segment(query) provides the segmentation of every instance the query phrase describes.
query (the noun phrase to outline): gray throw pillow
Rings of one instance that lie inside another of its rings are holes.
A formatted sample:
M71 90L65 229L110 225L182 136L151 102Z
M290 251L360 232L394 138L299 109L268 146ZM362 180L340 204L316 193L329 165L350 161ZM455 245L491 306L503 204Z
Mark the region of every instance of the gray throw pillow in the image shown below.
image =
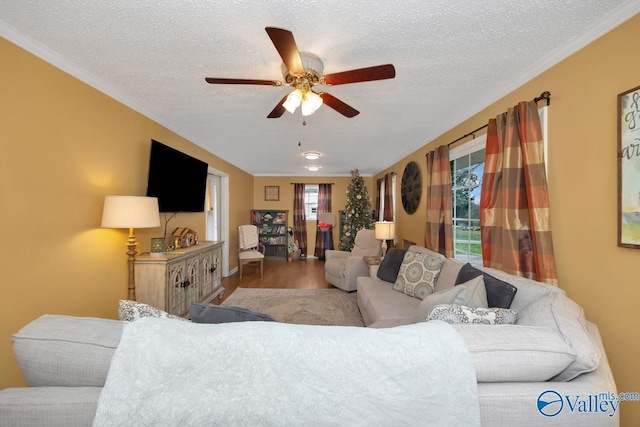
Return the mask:
M413 318L414 323L426 321L432 311L437 305L448 304L452 304L476 308L488 308L486 290L482 276L479 276L465 283L447 290L433 293L424 298L423 300L415 310Z
M244 307L228 306L223 306L211 304L193 303L190 307L190 317L192 322L199 323L211 323L209 324L236 322L249 321L276 321L276 319L270 315L252 310Z
M499 308L508 309L510 308L517 291L516 287L508 283L498 279L474 267L467 263L460 270L455 284L457 285L468 282L472 278L482 275L484 280L487 294L488 306L490 308Z
M384 256L379 266L377 273L377 277L382 280L391 283L395 283L400 267L403 261L406 251L405 249L391 248Z

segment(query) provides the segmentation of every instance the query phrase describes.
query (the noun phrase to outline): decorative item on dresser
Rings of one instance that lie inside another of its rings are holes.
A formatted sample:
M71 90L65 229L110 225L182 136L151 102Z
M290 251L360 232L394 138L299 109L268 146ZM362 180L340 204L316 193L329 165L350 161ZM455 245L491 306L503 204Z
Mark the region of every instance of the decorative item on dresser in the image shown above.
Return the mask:
M135 259L135 279L137 286L137 301L150 305L174 315L183 316L188 315L191 303L198 302L209 302L223 292L221 273L222 249L223 241L211 242L205 241L193 246L169 252L161 255L142 254Z
M288 210L251 210L251 224L258 228L260 242L265 248L264 253L265 257L281 257L286 260L288 255L288 233L287 229L288 219Z

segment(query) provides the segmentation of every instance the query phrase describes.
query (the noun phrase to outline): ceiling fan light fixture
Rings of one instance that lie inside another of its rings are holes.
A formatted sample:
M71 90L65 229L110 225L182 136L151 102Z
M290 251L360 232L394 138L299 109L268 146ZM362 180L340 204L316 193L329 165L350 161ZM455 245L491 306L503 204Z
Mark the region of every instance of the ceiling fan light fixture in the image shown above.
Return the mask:
M321 153L317 152L310 151L308 152L303 153L305 159L310 160L316 160L320 158L320 154Z
M303 92L297 88L288 95L286 101L282 105L287 111L293 114L297 108L301 105L303 98Z

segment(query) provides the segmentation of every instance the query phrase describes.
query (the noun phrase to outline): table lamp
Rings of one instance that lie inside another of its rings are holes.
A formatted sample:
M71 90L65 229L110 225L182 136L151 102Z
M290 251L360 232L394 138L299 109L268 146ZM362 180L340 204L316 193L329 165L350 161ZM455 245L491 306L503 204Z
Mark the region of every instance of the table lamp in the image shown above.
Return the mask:
M129 236L127 244L128 252L127 250L129 269L128 300L135 300L134 264L137 243L134 233L134 228L154 228L160 226L160 220L158 204L158 199L155 197L131 196L105 196L101 227L104 228L129 228Z
M394 222L386 221L379 221L375 223L375 238L381 240L382 240L382 256L384 257L386 253L387 249L387 240L395 239L395 226Z

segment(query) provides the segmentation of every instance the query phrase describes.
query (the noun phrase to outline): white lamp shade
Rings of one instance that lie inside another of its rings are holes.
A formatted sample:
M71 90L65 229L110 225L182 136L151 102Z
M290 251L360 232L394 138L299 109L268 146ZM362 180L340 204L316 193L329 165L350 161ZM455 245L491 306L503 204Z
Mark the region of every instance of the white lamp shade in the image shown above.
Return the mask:
M394 239L395 235L395 226L394 222L385 221L375 222L375 238L381 240L387 240Z
M131 196L105 196L101 227L106 228L154 228L160 226L160 220L158 204L158 199L155 197Z

